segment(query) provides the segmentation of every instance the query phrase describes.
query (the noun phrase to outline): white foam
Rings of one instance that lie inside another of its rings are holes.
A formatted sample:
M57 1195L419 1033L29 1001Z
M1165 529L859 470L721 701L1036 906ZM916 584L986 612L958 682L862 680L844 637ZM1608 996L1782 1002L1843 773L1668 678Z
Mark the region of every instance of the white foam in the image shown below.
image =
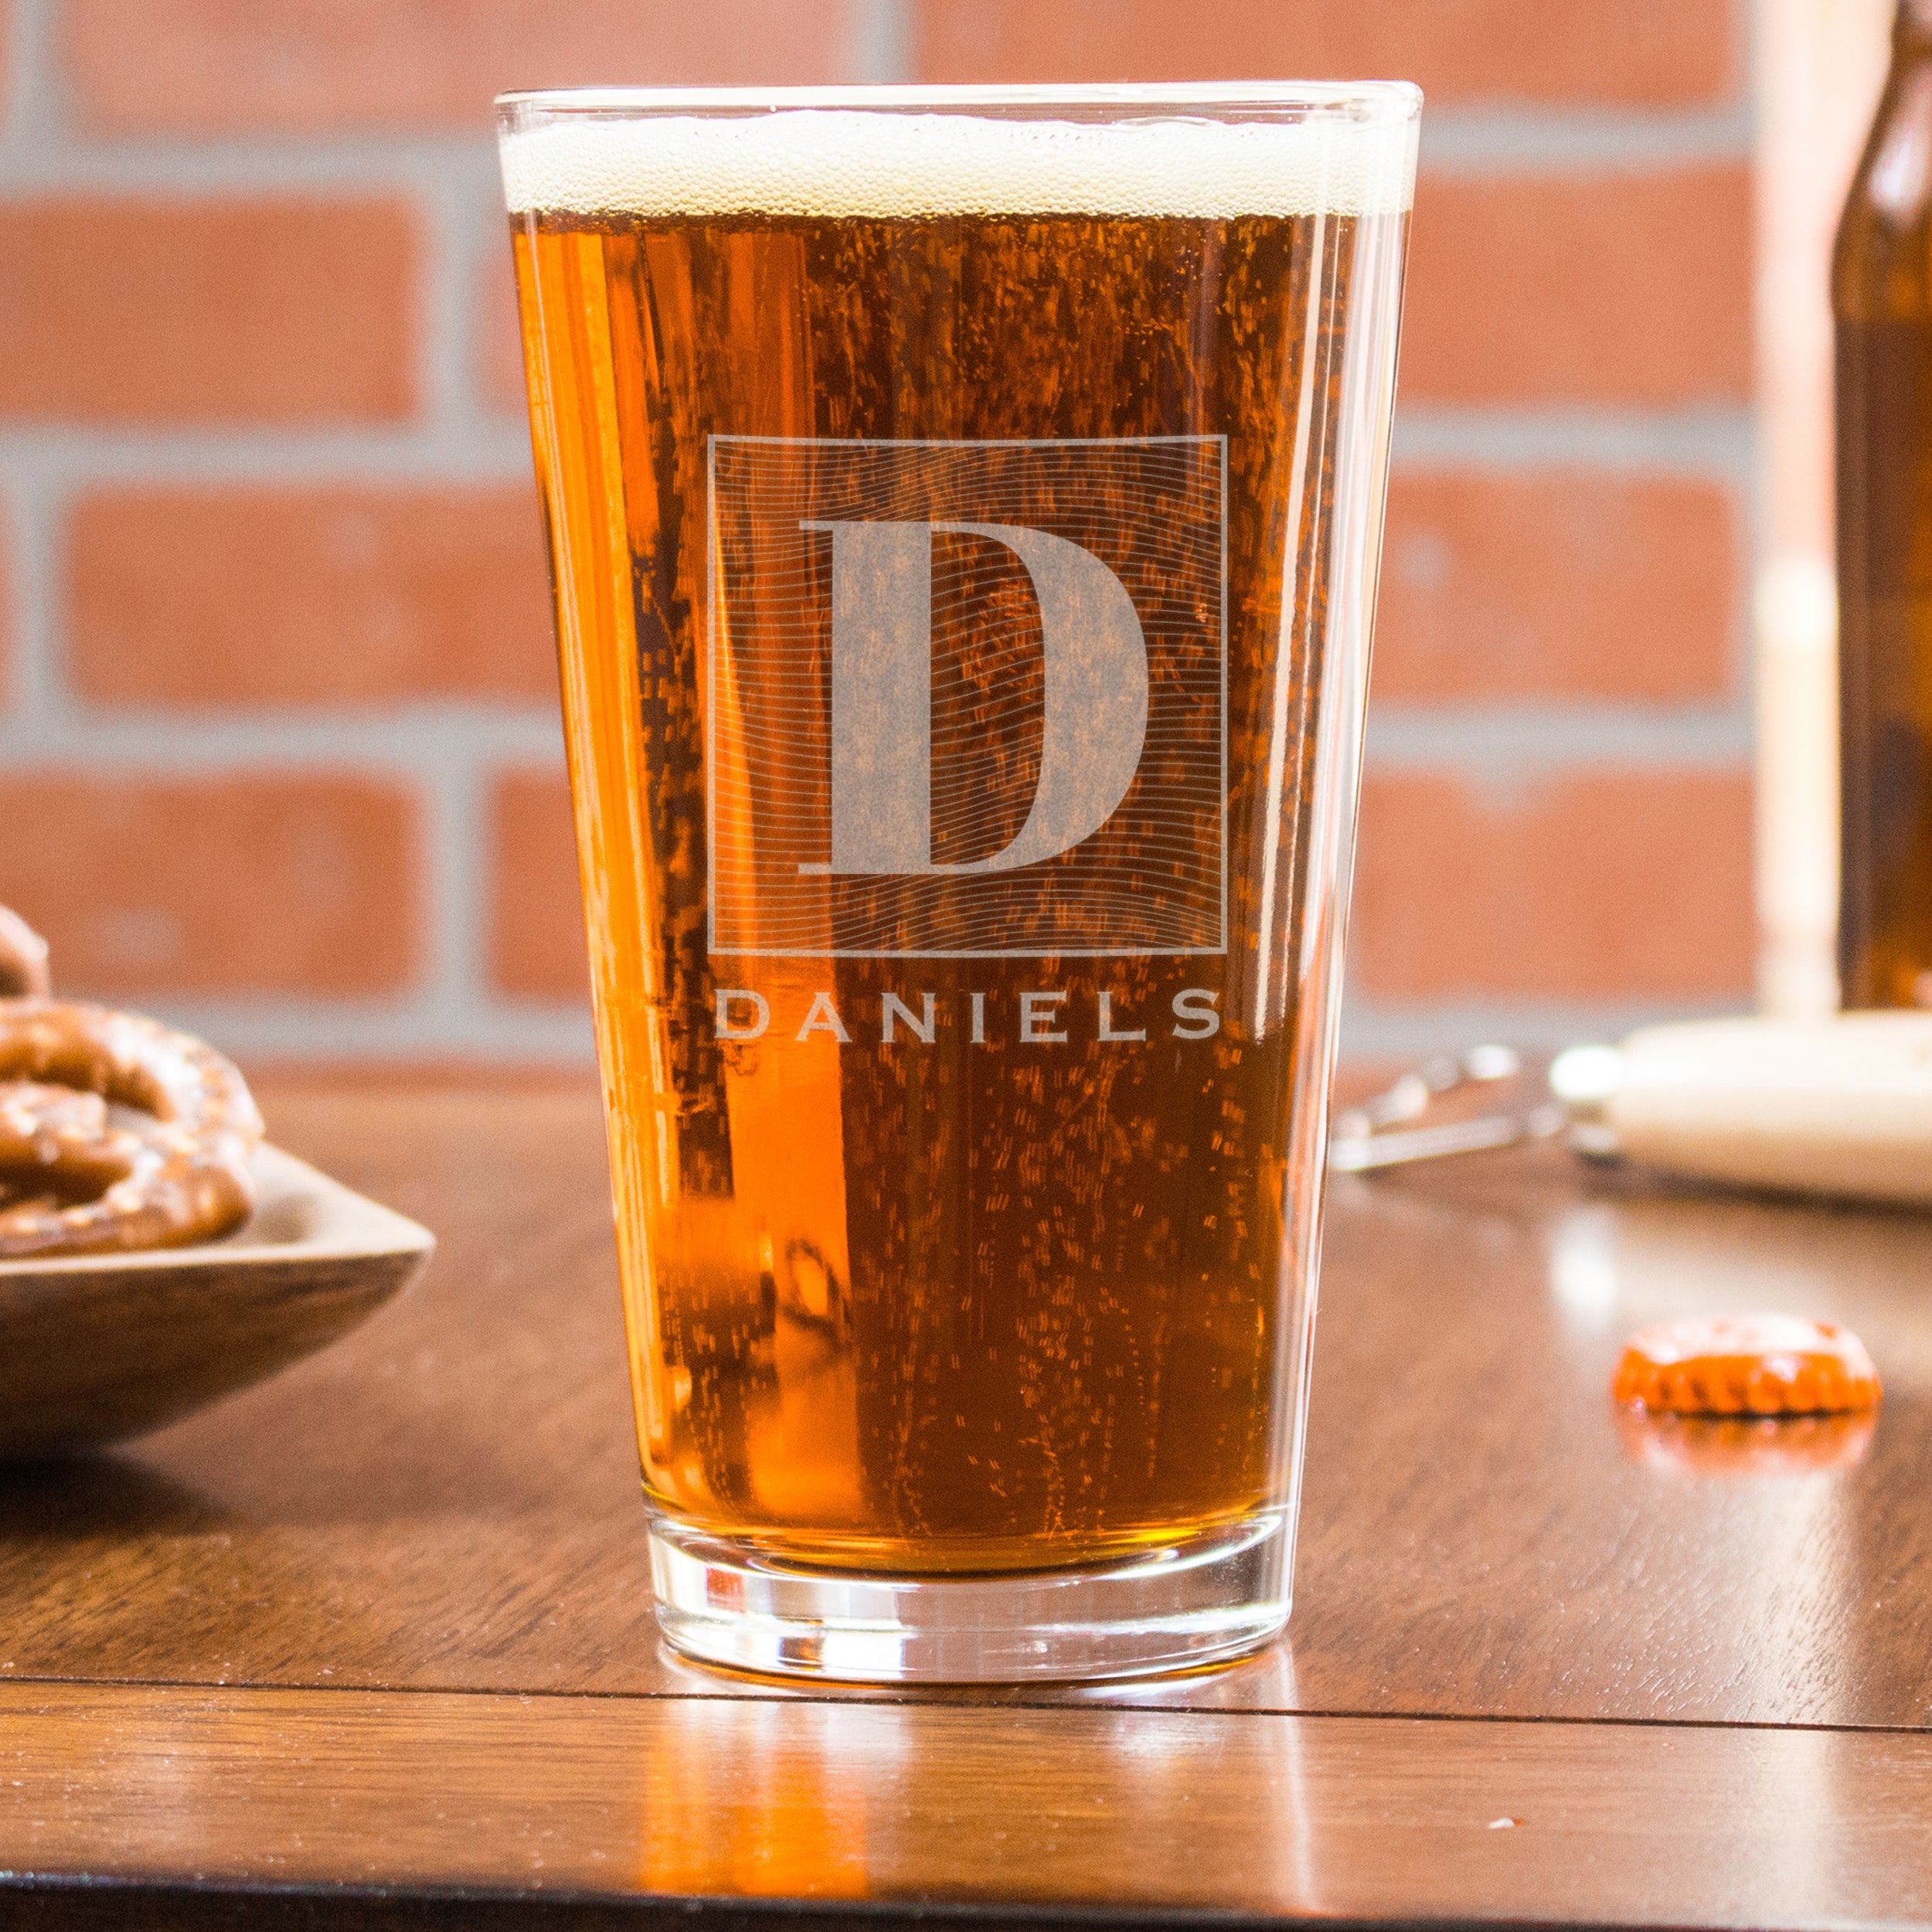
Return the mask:
M825 217L917 218L950 214L1020 214L1216 218L1399 212L1412 202L1417 122L1413 113L1360 119L1324 114L1300 120L1216 121L1178 116L1105 122L1000 118L971 114L800 109L725 117L567 115L505 134L501 154L509 211L648 219L754 214Z

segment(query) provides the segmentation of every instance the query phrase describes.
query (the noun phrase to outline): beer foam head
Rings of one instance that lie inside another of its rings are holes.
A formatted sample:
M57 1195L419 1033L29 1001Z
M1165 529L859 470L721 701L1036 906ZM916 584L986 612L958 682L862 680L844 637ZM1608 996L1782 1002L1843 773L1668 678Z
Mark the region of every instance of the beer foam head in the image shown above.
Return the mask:
M592 217L718 218L736 215L890 219L1012 215L1219 218L1393 213L1412 200L1417 124L1414 90L1389 85L1382 113L1313 112L1301 118L1216 120L1148 104L1141 118L1102 121L811 107L728 114L566 113L505 132L502 156L509 210Z

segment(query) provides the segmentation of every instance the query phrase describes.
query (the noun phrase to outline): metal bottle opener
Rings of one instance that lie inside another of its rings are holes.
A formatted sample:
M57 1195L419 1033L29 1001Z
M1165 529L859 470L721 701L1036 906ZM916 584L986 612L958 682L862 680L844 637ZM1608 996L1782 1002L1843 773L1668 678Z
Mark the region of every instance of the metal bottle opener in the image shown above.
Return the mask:
M1811 1022L1741 1018L1653 1026L1631 1034L1620 1046L1580 1046L1556 1055L1543 1077L1512 1049L1489 1046L1429 1062L1363 1106L1345 1111L1334 1122L1328 1157L1333 1171L1364 1174L1417 1161L1560 1138L1588 1158L1627 1160L1696 1181L1862 1200L1932 1206L1932 1013L1886 1012L1840 1015ZM1510 1082L1523 1090L1512 1104L1463 1119L1430 1119L1449 1096Z

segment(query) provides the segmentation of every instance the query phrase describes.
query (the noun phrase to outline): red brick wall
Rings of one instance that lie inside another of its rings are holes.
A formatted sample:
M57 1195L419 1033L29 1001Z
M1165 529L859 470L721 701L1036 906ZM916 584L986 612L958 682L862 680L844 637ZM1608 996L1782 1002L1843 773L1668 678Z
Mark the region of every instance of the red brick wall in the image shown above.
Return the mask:
M580 958L541 560L487 101L498 87L580 82L1089 79L1403 73L1429 90L1349 998L1351 1043L1377 1053L1495 1029L1546 1036L1745 996L1750 949L1743 611L1750 439L1747 62L1728 0L0 0L0 893L49 930L66 983L182 1015L247 1051L543 1056L583 1052Z

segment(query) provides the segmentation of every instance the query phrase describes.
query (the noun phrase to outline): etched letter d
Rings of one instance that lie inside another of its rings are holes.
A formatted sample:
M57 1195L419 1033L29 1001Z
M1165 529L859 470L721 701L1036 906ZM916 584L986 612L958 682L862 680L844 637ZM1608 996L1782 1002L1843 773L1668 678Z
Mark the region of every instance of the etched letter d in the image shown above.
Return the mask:
M799 527L832 536L831 873L921 876L1005 872L1036 863L1067 850L1099 828L1121 802L1140 764L1150 689L1145 637L1130 597L1114 572L1087 549L1048 532L998 523L806 521ZM1010 843L992 856L960 863L934 863L931 842L931 539L934 531L989 538L1016 554L1028 573L1039 605L1044 658L1043 724L1039 778L1027 818Z

